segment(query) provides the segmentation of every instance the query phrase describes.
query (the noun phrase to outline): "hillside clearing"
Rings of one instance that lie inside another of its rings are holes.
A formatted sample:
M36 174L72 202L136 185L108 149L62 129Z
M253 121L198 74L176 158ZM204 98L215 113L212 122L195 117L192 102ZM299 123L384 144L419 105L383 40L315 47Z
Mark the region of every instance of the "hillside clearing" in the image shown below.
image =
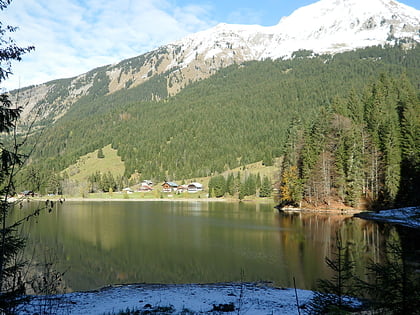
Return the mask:
M76 163L70 166L62 172L63 174L67 173L71 181L82 182L87 182L88 177L92 174L97 172L101 172L102 174L110 172L115 178L123 176L125 169L124 163L118 155L116 150L112 149L111 145L108 145L101 149L105 158L98 158L98 149L92 152L80 157Z

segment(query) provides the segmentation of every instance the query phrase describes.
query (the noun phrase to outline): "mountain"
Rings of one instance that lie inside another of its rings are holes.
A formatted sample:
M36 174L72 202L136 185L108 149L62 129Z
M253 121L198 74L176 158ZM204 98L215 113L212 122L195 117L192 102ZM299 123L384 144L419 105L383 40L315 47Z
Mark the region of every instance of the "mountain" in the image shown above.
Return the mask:
M343 103L343 99L351 92L366 101L365 89L382 74L387 74L391 80L399 82L404 73L415 87L420 81L420 44L408 51L400 46L382 48L376 46L338 54L280 60L251 61L223 68L211 77L190 84L176 95L160 101L148 100L143 91L152 91L155 97L163 97L165 92L162 87L167 85L164 77L157 75L140 86L103 95L100 89L92 85L97 94L83 97L70 108L66 114L54 123L43 129L39 136L28 138L28 146L35 140L38 146L31 156L31 162L44 169L47 175L53 170L58 172L75 163L82 156L111 144L123 161L127 178L137 171L145 178L157 180L191 178L207 176L263 160L269 164L273 158L281 156L287 139L293 124L303 128L314 119L321 108L331 108ZM101 71L97 82L104 80L105 72ZM391 107L397 107L393 102L382 102ZM381 90L379 95L388 95ZM380 110L374 116L381 116Z
M420 11L392 0L322 0L311 5L298 9L289 16L282 18L278 24L272 27L220 24L211 29L188 36L181 40L161 47L146 54L96 69L74 78L58 80L35 86L28 87L13 93L18 96L19 103L25 107L22 117L29 122L37 118L41 127L50 124L66 114L68 110L76 104L80 103L84 106L97 97L114 93L118 91L138 89L132 93L134 100L138 92L141 99L157 100L176 94L190 83L210 76L227 66L253 60L288 58L304 55L322 54L327 53L332 54L364 47L389 44L409 45L420 41Z
M419 42L420 12L412 8L392 0L323 0L311 5L298 9L290 16L282 19L276 27L280 34L276 37L277 41L287 43L288 48L282 51L286 54L298 49L308 49L318 53L335 53L341 51L376 45L392 44L399 39L410 39Z
M221 24L209 30L192 35L174 44L184 52L183 56L185 59L180 65L184 67L191 63L197 54L206 60L216 57L228 59L234 59L238 53L243 60L260 60L268 58L274 59L291 57L293 52L304 49L313 51L317 53L334 53L363 47L395 43L399 39L408 39L420 42L420 11L414 9L394 1L386 0L373 0L368 2L361 0L323 0L314 4L298 9L288 17L282 18L276 26L270 27L235 25Z

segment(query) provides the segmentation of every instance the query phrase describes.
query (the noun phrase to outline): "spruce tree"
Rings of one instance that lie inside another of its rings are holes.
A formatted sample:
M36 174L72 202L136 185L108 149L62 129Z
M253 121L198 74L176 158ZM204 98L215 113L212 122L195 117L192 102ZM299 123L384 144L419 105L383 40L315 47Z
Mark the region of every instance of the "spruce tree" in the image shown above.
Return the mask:
M256 184L256 188L259 189L260 189L262 184L261 177L260 173L257 173L255 184Z
M245 183L245 188L244 195L247 196L251 196L256 195L256 179L255 175L251 174L246 178Z
M215 197L219 198L224 196L226 192L226 182L225 178L221 175L217 175L217 176L212 177L209 182L209 191L211 191L214 197Z
M8 198L15 193L14 186L16 174L25 161L26 156L20 153L20 149L23 144L17 141L16 134L16 124L21 112L22 108L12 108L12 103L8 94L0 94L0 133L4 136L14 136L14 140L10 146L7 146L5 142L0 143L0 195L2 196L0 204L0 313L9 314L13 313L19 303L23 301L25 290L25 280L22 270L25 264L19 259L19 255L23 250L26 242L18 234L17 229L23 221L11 222L8 220L9 214L13 205ZM0 83L7 79L11 73L11 60L20 61L22 55L32 50L33 47L22 48L17 46L13 40L6 34L15 32L18 28L10 26L4 26L0 22ZM4 10L9 5L11 1L0 1L0 10ZM38 210L30 216L39 214Z
M399 100L398 109L400 118L401 132L401 174L400 189L397 198L397 203L401 206L412 206L420 204L420 175L420 99L413 87L408 81L405 75L401 77L399 88Z
M240 184L239 191L239 200L243 200L245 198L246 194L246 187L245 182L241 182Z
M363 182L363 158L362 154L363 150L361 146L362 142L360 138L360 132L354 124L353 129L348 132L345 139L346 143L345 177L346 181L345 192L345 202L349 205L353 207L357 207L362 194Z
M105 158L102 148L100 148L97 153L97 157L98 159L102 159Z
M264 157L262 163L265 166L272 166L274 164L274 160L272 154L272 152L268 151L264 154Z
M336 145L336 149L334 153L335 172L336 174L334 181L334 184L340 201L344 202L346 195L347 190L346 181L346 172L347 168L346 166L347 156L347 152L346 143L344 135L345 135L345 131L340 128L335 135L337 140Z
M328 267L333 271L333 275L331 279L327 280L322 279L318 281L318 287L311 301L308 305L308 314L345 314L352 311L357 311L351 297L356 296L356 278L354 274L354 262L350 257L350 249L349 245L345 246L342 243L341 236L337 233L336 242L336 252L333 258L326 257L325 260Z
M260 197L270 197L272 192L272 189L270 179L266 176L264 176L262 182L262 183L259 194Z
M367 298L371 300L372 309L382 314L418 314L420 307L420 277L414 266L412 266L407 258L411 253L404 252L404 247L396 240L394 239L387 242L385 253L382 258L381 262L372 262L368 267L368 276L375 281L369 282L362 282L362 288Z
M226 194L227 192L230 196L234 196L235 192L235 179L233 174L231 173L230 173L227 178L226 183Z

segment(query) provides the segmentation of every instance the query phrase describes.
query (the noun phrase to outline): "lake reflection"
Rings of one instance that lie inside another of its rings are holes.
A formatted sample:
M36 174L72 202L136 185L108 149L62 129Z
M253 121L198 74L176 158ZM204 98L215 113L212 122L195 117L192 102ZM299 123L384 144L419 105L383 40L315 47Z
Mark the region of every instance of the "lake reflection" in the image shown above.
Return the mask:
M51 213L43 213L36 222L25 224L25 232L29 234L28 252L35 250L42 255L47 249L55 252L60 262L57 269L67 270L64 279L69 290L87 290L118 283L201 283L237 281L273 281L277 286L292 287L295 276L298 288L313 289L316 279L330 275L323 258L331 256L335 249L336 234L340 233L344 243L350 246L352 255L361 275L368 259L377 260L383 244L383 233L376 224L358 219L338 215L292 214L280 214L269 204L209 202L175 202L161 201L113 202L66 202Z

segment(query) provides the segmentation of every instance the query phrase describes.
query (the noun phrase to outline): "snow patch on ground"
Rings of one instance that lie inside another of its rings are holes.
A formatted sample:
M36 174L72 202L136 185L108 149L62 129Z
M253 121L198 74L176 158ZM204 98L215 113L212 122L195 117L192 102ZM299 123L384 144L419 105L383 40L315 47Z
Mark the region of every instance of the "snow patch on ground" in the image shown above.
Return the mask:
M224 283L220 284L140 284L107 287L96 291L70 293L58 296L60 300L55 299L56 305L49 305L54 314L81 314L88 315L110 313L134 308L146 311L162 307L172 306L173 314L178 314L187 310L193 313L207 313L218 307L228 306L230 304L234 306L233 314L298 314L295 289L285 289L272 287L266 284L248 283ZM45 298L38 296L32 299L19 314L33 314L42 310ZM313 296L312 291L302 290L296 290L300 306L307 304Z
M370 220L373 220L397 224L412 228L420 229L420 205L415 207L399 208L400 209L383 210L379 212L365 212L355 215L358 217Z

